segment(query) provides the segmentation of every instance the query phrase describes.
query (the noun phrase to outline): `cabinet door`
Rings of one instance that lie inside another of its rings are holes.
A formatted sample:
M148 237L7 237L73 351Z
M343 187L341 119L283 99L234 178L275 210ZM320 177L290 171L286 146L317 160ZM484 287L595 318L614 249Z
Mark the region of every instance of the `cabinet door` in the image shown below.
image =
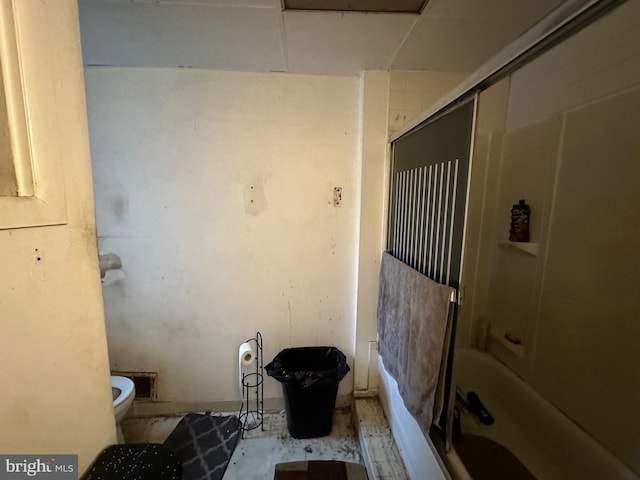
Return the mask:
M53 64L51 50L56 44L47 22L46 9L33 2L0 0L0 63L1 67L0 114L0 229L18 228L66 223L66 213L64 175L62 170L63 146L58 133L61 128L74 128L68 125L61 125L57 117L58 103L64 100L57 95L56 86L57 70L63 66Z

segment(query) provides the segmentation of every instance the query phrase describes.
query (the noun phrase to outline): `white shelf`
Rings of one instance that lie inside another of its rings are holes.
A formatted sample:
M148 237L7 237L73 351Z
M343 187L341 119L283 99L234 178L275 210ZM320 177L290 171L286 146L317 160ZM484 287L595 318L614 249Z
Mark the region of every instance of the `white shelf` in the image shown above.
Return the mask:
M498 242L501 247L510 248L524 253L533 256L537 258L539 249L539 244L530 242L515 242L507 240Z
M512 353L521 358L525 357L524 356L524 348L523 344L515 344L509 341L504 337L504 333L500 333L491 331L490 334L490 338L497 343Z

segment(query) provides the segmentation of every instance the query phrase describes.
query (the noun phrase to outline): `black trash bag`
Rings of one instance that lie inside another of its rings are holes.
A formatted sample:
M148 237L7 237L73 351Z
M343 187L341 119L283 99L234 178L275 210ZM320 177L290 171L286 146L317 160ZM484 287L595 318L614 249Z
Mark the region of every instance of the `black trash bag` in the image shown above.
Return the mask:
M267 374L281 383L288 430L293 438L314 438L331 434L333 416L337 395L339 383L350 370L347 364L345 355L335 347L301 347L282 350L266 367Z
M320 379L333 379L337 382L341 381L350 370L345 355L335 347L297 347L283 350L265 367L267 374L283 384L296 385L301 388L306 388L312 386Z

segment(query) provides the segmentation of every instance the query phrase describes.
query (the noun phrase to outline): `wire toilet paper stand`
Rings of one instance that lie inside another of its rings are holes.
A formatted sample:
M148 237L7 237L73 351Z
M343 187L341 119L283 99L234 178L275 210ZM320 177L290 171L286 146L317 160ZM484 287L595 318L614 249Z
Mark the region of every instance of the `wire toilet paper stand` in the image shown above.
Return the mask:
M259 428L264 432L264 396L263 373L263 341L261 333L258 331L255 337L245 341L254 347L255 353L255 360L252 365L245 367L240 364L241 391L242 401L238 417L241 425L242 437L243 439L245 432ZM255 367L249 374L245 371Z

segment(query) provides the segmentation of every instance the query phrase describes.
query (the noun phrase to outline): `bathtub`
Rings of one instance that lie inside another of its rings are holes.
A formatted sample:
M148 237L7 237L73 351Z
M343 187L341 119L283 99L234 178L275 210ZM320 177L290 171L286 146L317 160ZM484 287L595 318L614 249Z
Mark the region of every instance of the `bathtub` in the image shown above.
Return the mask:
M508 448L538 480L561 480L574 479L639 480L638 476L619 460L507 368L488 354L472 349L458 349L456 353L454 381L464 392L475 391L495 419L495 424L488 426L482 425L469 415L461 413L462 434L482 435ZM447 455L449 467L456 469L450 473L455 478L466 479L471 478L453 448Z

